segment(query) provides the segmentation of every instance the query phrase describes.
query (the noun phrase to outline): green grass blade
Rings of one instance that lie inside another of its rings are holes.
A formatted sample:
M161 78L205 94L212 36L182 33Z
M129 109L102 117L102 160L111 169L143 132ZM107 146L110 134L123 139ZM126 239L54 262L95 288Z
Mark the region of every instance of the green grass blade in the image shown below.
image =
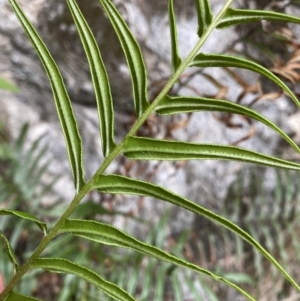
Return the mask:
M256 273L258 275L259 279L262 279L264 273L263 262L263 257L261 253L256 249L254 251L253 257L254 255L254 263L253 263L255 267ZM248 230L250 234L254 239L259 240L259 235L258 230L259 226L254 225L250 223L248 223Z
M252 61L232 56L217 54L209 54L199 53L195 58L190 64L191 67L233 67L245 69L255 72L264 76L268 78L274 82L288 94L292 99L298 107L300 107L300 103L295 95L289 88L286 84L270 71L264 67Z
M250 22L255 22L263 20L270 21L283 22L300 23L300 18L281 13L271 11L255 10L238 9L228 8L225 13L223 17L219 22L217 26L220 29L237 25Z
M40 161L35 159L37 158L35 157L39 157L42 152L42 157L44 156L44 152L46 151L48 147L47 146L43 147L41 145L40 146L42 140L43 140L46 135L47 134L42 134L44 135L39 136L32 144L29 150L24 154L24 158L22 164L22 168L24 164L25 165L27 170L30 170L32 173L34 168L35 170L37 165L36 161ZM30 167L30 166L34 166L34 167L31 171Z
M286 278L289 281L300 291L300 287L294 280L267 250L266 250L250 235L238 226L225 218L207 209L157 185L146 182L115 175L104 176L102 175L96 178L92 187L104 193L121 194L148 196L162 200L163 200L207 218L221 225L238 235L250 244L271 262Z
M68 5L80 36L89 64L96 96L100 126L101 139L102 143L102 148L104 156L108 156L109 154L115 146L114 139L114 120L113 103L108 76L96 41L90 29L75 0L67 0Z
M235 283L242 284L246 284L250 285L254 284L254 281L252 277L247 274L243 273L238 273L238 272L236 273L227 273L223 275L224 277L225 278Z
M22 157L23 147L24 149L25 140L28 134L29 127L28 123L25 123L22 127L19 134L16 143L15 141L14 150L15 154L16 152L16 157Z
M0 90L6 90L12 92L18 92L19 90L15 85L9 82L2 78L0 78Z
M194 301L203 301L203 300L200 296L196 286L195 285L192 275L192 273L187 273L187 275L185 275L185 281L189 289L192 294L193 298ZM212 301L211 299L210 301Z
M64 285L60 291L59 295L57 297L56 301L65 301L70 299L70 295L74 292L75 289L77 292L77 284L76 280L78 280L76 276L74 275L69 274L64 277Z
M129 276L130 278L127 283L126 291L130 294L132 295L133 294L137 291L138 287L138 283L140 278L140 269L137 265L136 267L133 267L131 271Z
M46 223L43 222L34 216L32 214L16 210L4 209L0 209L0 215L11 215L27 220L34 222L44 233L46 236L47 232L47 227Z
M124 287L127 282L128 278L127 280L128 275L127 277L127 271L123 270L121 270L120 272L119 270L118 279L118 280L116 284L120 287Z
M25 296L13 291L12 290L5 300L6 301L43 301L41 300L36 298Z
M4 235L2 231L0 231L0 237L3 239L6 246L6 250L9 258L14 268L14 271L17 271L19 268L19 264L16 256L8 240L5 235Z
M174 292L174 301L182 301L183 297L183 293L181 287L180 280L179 282L178 275L176 273L172 273L170 279L171 277L171 281Z
M165 282L165 280L168 276L167 273L167 267L163 266L159 266L156 270L155 276L156 280L154 291L154 300L159 301L164 301Z
M300 154L300 149L294 141L283 131L277 126L268 119L263 116L257 112L253 110L243 106L224 100L212 99L208 98L196 97L185 97L187 96L172 97L166 96L163 100L158 106L156 110L158 114L164 115L168 115L180 113L187 113L201 111L210 111L227 112L246 116L261 122L277 132L279 134Z
M145 138L129 137L126 141L124 149L124 154L127 158L135 160L205 160L230 160L256 164L280 168L295 170L300 170L300 164L288 161L256 152L237 147L207 144L202 144L172 141L153 139Z
M72 274L67 274L64 278L63 284L64 284L56 301L64 301L72 299L79 300L85 300L85 299L81 297L77 295L79 294L84 294L83 290L82 290L78 287L83 284L86 286L87 284L84 280L77 277L76 275ZM80 265L84 262L87 262L89 255L89 249L81 250L83 252L78 252L78 246L74 242L74 246L77 247L77 250L75 251L77 255L74 259L75 262ZM58 255L57 253L53 253L53 251L52 250L51 254L56 254L56 257L62 257L62 254ZM74 241L74 237L68 235L68 237L72 238L73 243ZM61 243L60 247L62 250L61 245L65 245ZM99 295L98 291L95 295Z
M300 260L300 245L298 232L295 226L295 224L288 223L287 227L288 231L288 232L291 236L292 240L292 244L296 252L296 256L298 263Z
M198 29L197 33L199 37L202 37L203 34L207 28L211 24L213 17L210 6L209 0L196 0L196 4L198 19Z
M0 264L0 268L1 272L4 282L9 279L11 278L11 276L14 272L14 270L11 264L6 260L5 259L7 254L3 247L0 247L0 259L1 257Z
M145 270L145 272L143 276L142 283L141 287L142 287L140 296L139 297L140 300L142 301L146 301L150 299L149 296L150 296L152 291L153 291L152 284L152 279L153 281L152 275L155 274L156 269L155 262L156 264L155 259L150 259Z
M122 17L114 6L110 0L99 0L107 14L113 26L118 37L124 52L127 62L131 76L133 91L134 103L137 117L140 117L145 111L148 108L149 104L147 97L147 77L146 70L141 51L139 46L125 22Z
M172 70L174 74L181 63L181 59L179 54L178 45L177 31L176 24L176 19L174 11L174 0L169 0L168 7L168 12L170 28L171 44L172 64Z
M110 225L99 223L94 221L74 220L66 220L61 228L60 233L67 232L71 232L77 235L99 243L133 249L144 254L146 254L161 260L187 268L208 275L216 280L221 281L234 288L245 296L250 300L254 300L253 298L240 288L234 284L222 278L207 270L194 265L167 253L156 247L144 243L117 229Z
M60 72L56 64L42 40L15 0L9 0L9 1L19 20L23 28L28 36L38 55L49 78L53 93L56 107L66 142L69 159L73 175L75 187L77 192L81 189L84 184L84 175L82 163L82 144L76 121L74 115L70 100L68 95Z
M79 277L96 286L106 294L116 300L123 301L135 301L135 299L128 294L123 290L114 284L102 279L99 275L92 271L86 268L76 264L68 260L59 258L51 259L53 258L40 258L35 260L35 261L31 268L35 269L39 268L51 271L52 272L60 273L73 274Z

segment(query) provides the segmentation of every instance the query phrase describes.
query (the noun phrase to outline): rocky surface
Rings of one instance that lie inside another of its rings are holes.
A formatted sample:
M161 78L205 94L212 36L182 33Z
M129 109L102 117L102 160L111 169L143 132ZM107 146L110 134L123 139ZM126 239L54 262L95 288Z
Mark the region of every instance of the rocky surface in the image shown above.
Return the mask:
M64 185L70 182L70 175L67 158L64 149L64 142L60 131L49 83L44 71L30 43L20 26L7 1L0 1L0 40L1 46L0 59L0 73L2 77L13 80L21 91L16 95L4 93L0 101L2 118L7 121L8 126L13 136L17 135L18 130L24 122L31 123L31 135L33 141L42 131L47 133L51 151L54 161L50 169L52 173L65 173ZM94 100L94 96L87 64L82 46L65 2L60 0L45 2L39 0L31 1L24 0L19 2L45 42L61 70L72 101L84 142L85 152L85 161L87 176L91 175L101 161L98 133L98 123ZM150 5L144 1L114 2L123 14L141 44L149 74L149 85L169 75L170 71L169 64L170 55L169 42L169 32L167 27L166 2L157 2ZM130 81L122 51L110 24L96 1L93 5L84 5L84 1L78 1L96 37L111 80L112 91L116 113L116 136L120 138L124 133L124 122L132 122L133 110ZM175 9L181 11L179 15L179 31L181 51L185 56L196 41L195 29L197 25L193 9L184 9L189 2L177 2L182 5ZM73 189L64 189L60 192L65 194L65 198L69 198L73 193ZM158 32L158 28L165 29ZM231 40L227 38L226 43Z
M7 121L8 127L14 137L24 122L31 123L31 136L33 140L41 133L47 132L53 163L50 169L51 173L61 173L65 174L62 186L67 188L60 191L67 199L73 194L67 158L64 149L64 144L52 99L51 90L46 76L36 55L7 2L2 0L0 4L0 73L2 77L13 80L20 88L21 92L17 94L2 93L0 102L2 119ZM35 25L62 71L72 101L83 139L85 151L85 163L87 176L91 175L101 161L100 144L98 132L98 124L93 91L85 55L69 12L63 1L59 0L45 2L40 0L30 1L22 0L20 3L31 20ZM168 21L166 13L167 9L167 1L154 1L150 3L142 0L114 2L125 18L141 45L148 71L150 90L154 95L170 72L170 55ZM120 139L134 118L132 102L130 81L121 48L109 22L97 2L85 6L83 0L79 3L97 39L110 76L116 114L116 136ZM219 201L226 193L226 188L235 178L236 171L242 166L238 163L216 162L208 161L198 163L192 162L185 165L184 172L175 170L172 164L162 165L166 175L158 176L171 188L190 196L195 196L198 201L205 203L211 198ZM248 133L250 126L240 118L235 118L239 126L234 129L226 127L209 112L193 114L187 127L174 132L174 137L189 141L228 144L233 143ZM197 20L192 0L176 1L180 52L184 58L197 41ZM278 102L266 101L259 103L256 108L292 134L295 130L295 121L286 122L295 109L283 96ZM257 124L255 136L239 145L270 154L277 152L280 141L279 137L264 126ZM202 49L206 52L223 52L238 38L237 33L233 29L224 31L215 31ZM223 96L234 101L243 88L223 70L219 69L207 69L206 74L210 74L229 91ZM196 76L190 84L203 95L216 94L219 90L203 76ZM253 82L258 78L249 72L245 72L240 75L247 81ZM223 5L218 1L211 1L214 13ZM178 93L195 94L191 89L184 87ZM168 180L168 174L174 175L172 181ZM249 94L248 102L254 97ZM183 187L177 183L186 183Z
M0 0L0 76L13 81L20 89L18 95L0 91L0 117L15 138L23 123L29 122L32 141L43 133L47 133L46 139L50 149L49 157L52 161L48 175L63 174L63 178L55 188L57 194L68 202L74 193L64 142L56 115L50 87L47 78L37 57L6 0ZM90 177L100 164L102 159L98 129L98 123L93 91L85 55L69 12L63 0L46 1L42 0L19 0L20 4L36 27L62 71L75 111L84 145L86 176ZM170 73L170 51L167 12L167 1L148 1L144 0L120 1L113 1L124 16L141 45L147 67L151 99L155 95ZM150 177L153 182L157 182L210 208L218 208L231 183L237 179L237 174L245 165L238 163L205 161L201 162L188 162L181 167L174 163L163 163L158 166L152 162L144 168L148 173L151 168L156 168L156 173ZM116 117L116 136L119 141L134 120L130 80L121 48L109 22L96 1L89 5L80 0L79 4L93 31L99 44L111 81ZM238 125L234 128L224 126L224 115L214 115L208 112L192 114L187 125L172 131L173 137L188 141L228 144L233 144L255 130L255 135L238 145L269 154L281 154L284 145L278 135L264 126L256 123L250 124L242 117L234 117L233 122ZM254 107L299 140L299 119L292 101L283 96L276 101L266 100L257 103ZM175 4L177 15L180 52L184 58L197 42L197 20L192 0L179 1ZM203 52L222 52L229 48L238 38L238 32L232 29L223 31L215 31L203 48ZM224 87L229 88L223 97L235 101L243 90L242 86L222 69L208 69L204 71ZM216 95L220 89L205 76L197 75L187 86L180 88L179 93L194 95L196 90L203 95ZM197 228L201 227L201 222L195 221L193 215L181 210L173 210L170 228L172 232L178 232L193 225ZM142 217L156 222L166 205L146 199L140 213ZM170 122L170 118L159 118L156 132L158 136L165 137L167 132L164 124ZM248 83L256 82L258 77L249 72L243 72L238 74ZM222 1L213 0L211 6L216 13L222 5ZM118 171L125 174L126 170L119 167L119 163L114 163L109 171ZM135 205L121 202L120 208L126 210L132 209ZM256 6L255 1L237 1L242 5ZM255 94L248 94L243 103L249 103L255 98ZM129 173L136 176L145 177L134 167ZM258 1L260 7L265 7L271 1ZM274 179L266 176L266 188ZM172 120L176 127L183 119ZM123 220L117 220L115 224L120 225Z

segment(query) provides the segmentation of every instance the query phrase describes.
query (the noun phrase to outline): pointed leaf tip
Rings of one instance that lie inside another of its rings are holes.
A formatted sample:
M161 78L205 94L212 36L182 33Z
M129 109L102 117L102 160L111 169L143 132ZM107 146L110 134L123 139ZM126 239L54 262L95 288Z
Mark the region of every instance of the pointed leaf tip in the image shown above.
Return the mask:
M67 232L98 243L132 249L136 251L170 263L190 269L200 273L205 274L232 287L241 293L249 299L249 300L255 300L239 287L228 280L213 273L207 270L190 263L175 256L169 254L158 248L140 241L116 228L112 226L94 221L74 220L66 220L61 230L61 233Z
M229 112L229 113L242 115L256 120L266 125L270 128L276 131L284 139L300 154L300 150L297 144L282 130L267 118L255 111L251 109L235 103L228 101L224 100L214 99L199 97L192 97L182 96L174 97L166 96L159 104L156 109L157 113L163 115L168 115L182 113L188 113L202 111L208 111Z
M165 201L205 217L223 226L241 237L253 246L273 264L278 268L278 269L294 287L300 290L299 286L295 281L276 260L269 252L260 245L261 244L240 227L229 220L179 195L160 186L154 184L117 175L106 175L108 176L99 175L95 180L93 189L97 189L103 193L122 194L147 196Z
M298 107L300 107L300 103L298 99L295 95L289 88L286 84L270 71L264 67L252 61L251 61L237 57L227 55L215 54L209 54L199 53L190 64L190 67L232 67L246 69L255 72L264 76L268 78L274 82L288 94L292 99Z
M86 268L76 264L68 260L60 258L40 258L36 259L30 269L35 269L39 268L51 271L52 272L71 274L75 275L81 278L94 285L104 292L104 293L113 298L120 301L137 301L125 291L116 285L103 279L99 275L92 271Z

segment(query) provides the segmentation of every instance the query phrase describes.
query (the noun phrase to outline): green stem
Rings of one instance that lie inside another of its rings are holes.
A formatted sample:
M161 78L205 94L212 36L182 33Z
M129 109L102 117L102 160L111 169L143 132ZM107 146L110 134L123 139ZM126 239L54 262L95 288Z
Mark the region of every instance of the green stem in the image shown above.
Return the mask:
M154 112L160 101L166 96L180 76L183 72L188 66L197 54L212 32L215 28L227 9L231 5L234 0L228 0L227 2L212 22L210 26L206 30L201 38L193 49L187 57L178 68L171 78L169 80L160 93L145 112L136 122L126 136L125 139L130 136L133 136L136 132L149 116L153 112Z
M21 277L29 271L33 263L37 259L47 246L58 233L63 223L72 213L84 197L92 188L94 179L99 175L101 175L115 158L119 156L122 152L127 138L134 135L150 115L153 113L160 102L167 94L183 72L197 54L211 33L215 28L225 12L227 8L231 5L234 0L228 0L227 2L208 28L186 59L182 63L167 83L160 93L141 117L138 119L130 130L120 143L115 147L108 157L106 157L100 167L90 180L86 183L79 193L76 195L67 209L57 222L50 232L43 238L39 245L27 261L11 279L5 289L0 295L0 301L3 301L16 284L20 281Z

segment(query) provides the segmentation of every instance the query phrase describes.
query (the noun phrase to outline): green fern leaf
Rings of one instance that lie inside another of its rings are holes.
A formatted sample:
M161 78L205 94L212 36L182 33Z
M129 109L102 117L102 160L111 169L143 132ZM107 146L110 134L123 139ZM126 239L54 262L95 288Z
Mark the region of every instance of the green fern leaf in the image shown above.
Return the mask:
M250 244L259 252L264 256L285 276L287 280L299 290L300 288L294 280L285 270L258 242L250 235L238 226L225 218L203 207L157 185L120 176L114 175L107 176L98 176L93 183L93 189L96 189L104 193L122 194L148 196L168 202L205 217L221 225L238 235Z
M287 85L271 72L267 69L260 65L254 62L244 59L232 56L216 54L209 54L199 53L190 64L191 67L234 67L238 68L247 69L260 74L268 78L274 82L286 92L292 99L299 108L300 106L300 102L294 94L288 87Z
M0 236L4 241L5 243L8 256L14 268L14 271L17 271L19 268L19 264L16 256L8 240L5 235L4 235L2 231L0 231Z
M73 274L79 277L84 279L88 282L96 286L106 294L116 300L123 301L137 301L123 290L116 285L107 281L103 279L96 273L86 268L76 264L68 260L59 258L51 259L53 258L37 258L31 268L32 269L37 269L39 268L51 271L52 272L60 273Z
M34 28L21 9L15 0L9 0L9 1L19 20L23 28L28 36L38 55L42 63L49 78L51 85L55 101L55 104L67 145L67 150L74 180L75 187L77 192L84 186L84 175L82 163L82 144L81 139L69 97L66 90L62 77L58 68L45 45Z
M114 6L111 1L107 0L99 0L107 14L113 26L118 37L124 52L127 62L131 76L133 89L134 103L137 117L140 117L145 111L148 108L149 104L147 97L147 76L145 67L141 51L139 46L125 22L117 10Z
M199 37L203 37L202 36L207 28L212 23L213 15L212 16L209 0L196 0L196 4L198 19L198 30L197 32Z
M130 137L125 141L124 154L127 158L135 160L167 160L171 161L182 160L226 160L239 161L247 163L251 163L268 166L294 170L300 170L300 164L273 157L256 152L237 147L207 144L202 144L182 142L133 137Z
M102 148L104 156L108 156L115 146L114 139L114 120L113 103L108 76L103 62L101 56L100 51L93 35L75 0L67 0L68 5L71 12L78 31L88 59L96 96L100 126L101 139L102 143Z
M76 235L99 243L126 248L130 248L141 253L154 257L158 259L196 271L196 272L206 274L214 279L225 283L240 292L250 300L254 300L252 297L239 287L227 280L205 269L199 267L177 257L169 254L156 247L146 244L115 228L109 225L92 221L76 220L66 220L60 231L61 233L70 232Z
M44 233L46 236L47 232L47 225L31 214L24 212L16 210L4 209L0 209L0 215L13 215L20 218L34 222Z
M270 21L283 22L300 23L300 18L281 13L269 11L258 10L254 10L238 9L228 8L225 13L224 17L218 22L217 28L221 29L232 26L250 22L255 22L263 20Z
M188 113L200 111L210 111L227 112L246 116L261 122L277 132L300 154L300 150L296 143L283 131L277 126L268 119L263 116L257 112L253 110L243 106L225 100L211 99L210 98L194 97L181 96L175 97L166 96L159 104L156 109L157 113L161 115L168 115L180 113Z
M181 63L181 59L179 55L178 46L177 30L176 25L176 19L174 11L174 0L169 0L168 9L169 20L170 26L171 43L172 63L172 68L174 74Z

